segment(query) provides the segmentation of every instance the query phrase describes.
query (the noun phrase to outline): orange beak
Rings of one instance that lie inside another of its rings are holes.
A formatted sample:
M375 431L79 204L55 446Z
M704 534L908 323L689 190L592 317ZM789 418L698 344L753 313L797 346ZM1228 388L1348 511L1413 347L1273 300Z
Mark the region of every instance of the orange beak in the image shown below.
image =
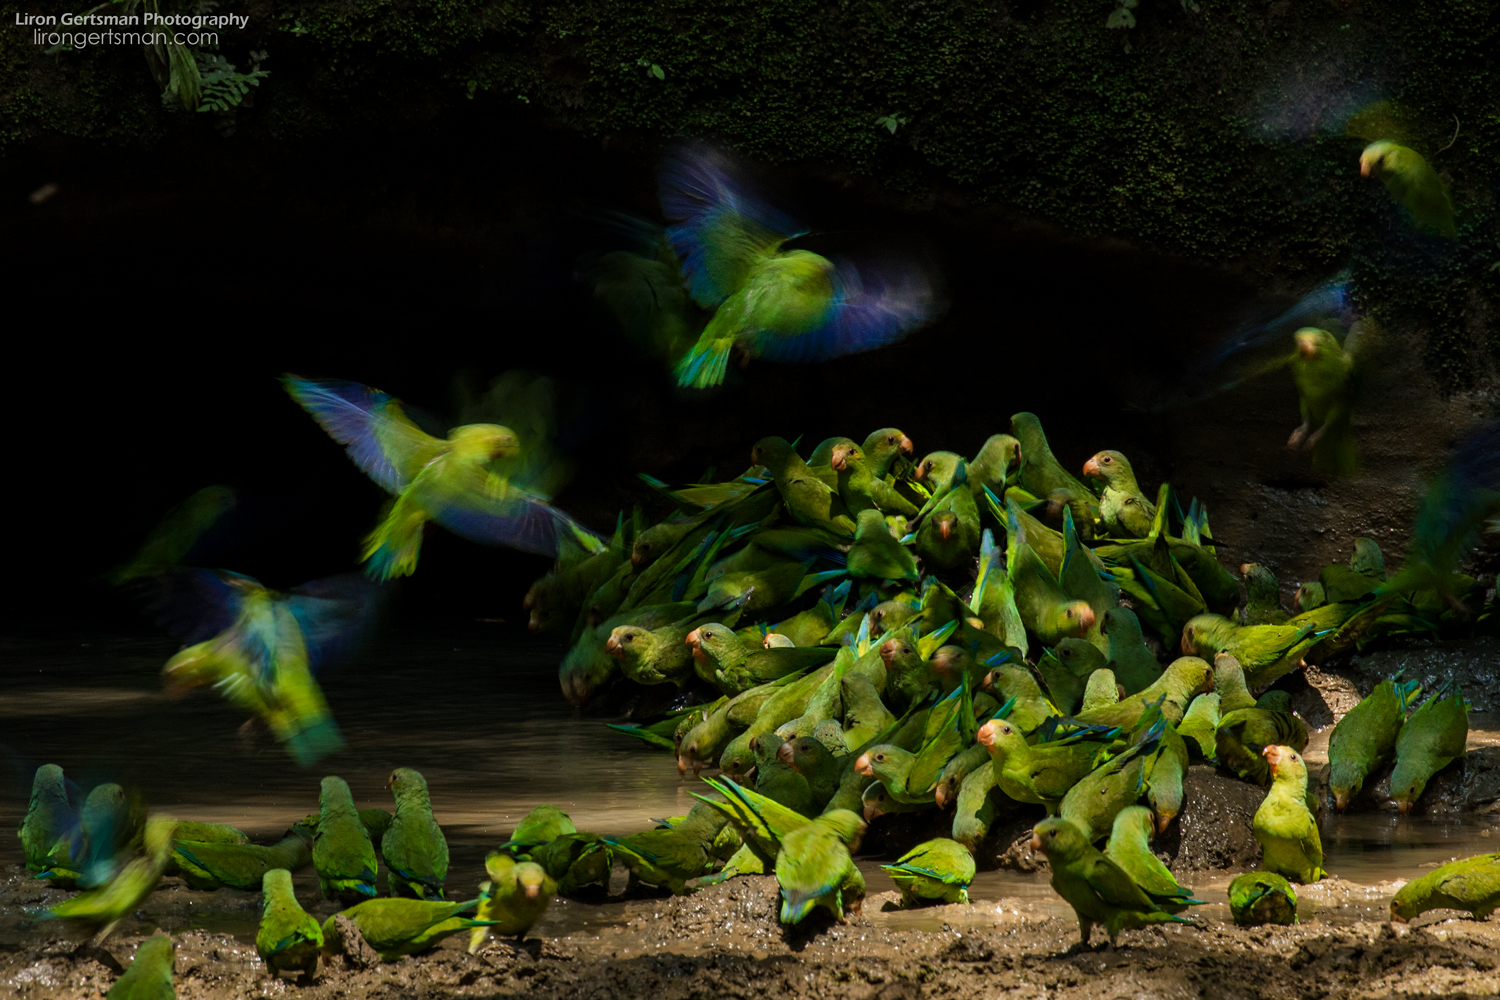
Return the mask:
M777 758L782 763L797 770L794 759L794 754L792 746L789 742L785 742L777 749Z
M980 727L977 733L977 737L978 742L987 748L993 747L997 730L997 728L993 720Z
M1079 619L1080 625L1079 631L1080 635L1092 628L1096 621L1096 616L1094 612L1091 608L1084 608L1080 613Z
M1096 456L1087 460L1083 467L1082 471L1085 476L1102 476L1102 471Z
M1248 576L1249 563L1242 563L1239 568L1239 571L1242 577Z
M952 530L952 522L945 519L940 519L937 526L940 537L944 540L949 540Z
M1043 846L1042 842L1039 836L1034 833L1029 842L1029 850L1036 851L1042 850Z
M896 652L898 644L894 638L883 643L880 648L880 654L882 659L888 667Z
M860 774L867 777L874 777L875 773L868 753L863 753L856 761L854 766L856 771Z
M539 896L540 890L540 886L532 884L524 885L524 895L529 899L535 899Z
M607 641L605 647L607 654L618 659L623 656L623 650L621 642L617 636L611 635Z
M1370 173L1370 166L1369 161L1362 159L1360 166L1360 173L1362 177L1368 177Z
M1182 634L1180 644L1182 652L1186 655L1195 655L1195 650L1191 640L1191 635L1190 631L1185 629Z
M909 456L914 452L914 445L911 439L907 436L903 434L900 440L898 447L902 454Z

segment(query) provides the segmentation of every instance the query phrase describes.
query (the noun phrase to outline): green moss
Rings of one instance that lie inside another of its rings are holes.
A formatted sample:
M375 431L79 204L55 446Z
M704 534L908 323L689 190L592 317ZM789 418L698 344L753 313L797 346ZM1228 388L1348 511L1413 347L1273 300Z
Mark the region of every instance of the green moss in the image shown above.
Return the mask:
M1107 237L1247 269L1265 279L1307 283L1352 260L1360 298L1391 319L1427 330L1428 360L1452 388L1462 384L1459 345L1476 341L1470 329L1494 297L1497 219L1492 189L1500 151L1500 2L1366 2L1346 14L1328 4L1227 0L1188 14L1176 0L1144 0L1129 33L1103 27L1113 3L826 0L494 0L263 1L221 6L252 13L243 44L269 48L271 73L243 127L294 138L368 122L420 122L470 99L508 113L524 107L576 133L713 138L747 154L779 162L820 161L879 179L893 192L923 198L934 192L1001 207L1083 237ZM0 139L11 145L50 133L148 141L184 125L155 105L139 55L112 50L48 57L10 36L0 51ZM1432 159L1452 185L1461 225L1458 242L1439 246L1410 237L1381 186L1358 176L1359 141L1339 134L1347 114L1381 97L1397 98L1432 129L1414 143L1431 155L1447 140L1455 114L1461 123L1459 141ZM890 114L905 120L893 134L878 121ZM0 4L7 24L18 5ZM28 4L31 14L63 5Z

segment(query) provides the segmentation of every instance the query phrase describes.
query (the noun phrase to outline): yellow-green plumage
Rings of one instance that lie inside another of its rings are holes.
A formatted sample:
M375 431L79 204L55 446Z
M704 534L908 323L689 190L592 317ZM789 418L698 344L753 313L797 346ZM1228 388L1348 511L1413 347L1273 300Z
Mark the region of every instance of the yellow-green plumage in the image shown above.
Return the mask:
M1431 909L1454 909L1467 911L1477 919L1483 920L1500 907L1500 854L1492 853L1454 861L1409 882L1397 892L1391 903L1391 919L1406 922Z
M426 781L418 771L402 767L392 772L387 783L394 796L396 807L394 819L382 838L381 853L387 865L389 891L394 895L406 895L421 899L443 899L449 860L447 841L433 815Z
M1252 829L1262 848L1261 868L1302 884L1318 881L1326 875L1322 868L1323 852L1317 824L1307 805L1307 771L1301 757L1288 747L1270 746L1264 752L1273 780L1272 786L1252 819Z
M1285 878L1274 873L1261 871L1241 874L1232 881L1228 892L1233 920L1238 926L1258 926L1264 924L1288 925L1297 923L1296 909L1297 901L1295 890Z
M1396 763L1390 779L1390 797L1403 815L1410 811L1433 776L1465 753L1468 733L1468 704L1457 690L1447 698L1440 693L1417 708L1405 722L1397 738L1395 749Z
M851 811L835 809L783 835L774 869L782 894L781 923L792 924L800 922L817 907L825 908L840 922L846 922L846 913L860 909L865 889L864 881L850 854L851 846L856 845L865 828L865 823Z
M325 953L335 951L344 946L334 919L339 915L347 917L383 961L394 961L402 956L419 952L436 944L447 937L480 925L478 920L457 915L478 905L478 899L460 903L441 901L390 898L366 901L328 918L322 926Z
M975 876L976 868L972 853L961 844L947 838L938 838L918 845L903 855L894 863L879 866L896 881L904 906L917 906L938 903L969 903L967 888Z
M295 829L275 845L175 842L173 849L178 871L191 888L213 890L225 886L239 889L254 890L260 886L266 872L279 867L296 872L312 861L311 840Z
M46 763L35 772L29 806L17 833L21 841L25 865L32 874L43 872L58 863L66 863L70 855L69 842L58 842L71 832L78 823L77 808L70 800L62 767Z
M1330 737L1328 751L1330 765L1329 786L1339 812L1343 812L1353 797L1360 792L1366 779L1394 756L1398 736L1403 725L1407 700L1415 694L1416 685L1399 685L1394 678L1378 683L1371 692L1337 722Z
M312 847L312 860L318 875L322 897L351 904L376 895L377 864L373 842L355 807L348 785L341 777L329 776L322 780L320 794L320 817Z
M159 815L148 818L144 835L144 854L129 861L107 882L100 886L54 904L49 911L52 917L75 920L98 929L95 942L105 939L120 920L134 912L159 882L172 850L172 836L175 820L169 816Z
M1370 143L1361 153L1360 166L1362 176L1373 176L1383 181L1392 198L1409 213L1416 228L1451 237L1455 236L1454 212L1451 200L1442 179L1426 160L1416 151L1387 140Z
M1153 819L1149 810L1142 806L1128 806L1115 816L1104 855L1115 863L1161 908L1172 913L1178 913L1192 905L1199 905L1202 901L1192 898L1192 890L1180 886L1171 873L1150 849L1149 840L1154 829Z
M176 994L172 979L176 946L169 935L158 934L144 940L138 948L130 966L109 990L105 1000L175 1000Z
M507 854L493 851L486 859L486 872L491 878L482 884L476 918L491 923L473 928L470 935L469 954L476 953L491 933L522 938L543 914L557 891L557 885L538 864L517 860Z
M264 897L262 915L255 939L257 952L274 976L291 971L303 971L310 978L316 975L318 959L323 943L323 933L317 921L304 910L295 898L290 872L284 869L273 869L265 873L262 884Z

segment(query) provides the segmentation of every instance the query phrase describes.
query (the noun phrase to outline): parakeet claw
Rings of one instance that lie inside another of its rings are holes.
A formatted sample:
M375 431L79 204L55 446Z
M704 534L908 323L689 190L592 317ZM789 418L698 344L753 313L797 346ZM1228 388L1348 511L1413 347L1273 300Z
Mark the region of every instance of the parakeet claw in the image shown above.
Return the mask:
M1287 446L1288 450L1301 450L1304 446L1304 442L1310 431L1309 425L1303 424L1296 428L1288 439Z

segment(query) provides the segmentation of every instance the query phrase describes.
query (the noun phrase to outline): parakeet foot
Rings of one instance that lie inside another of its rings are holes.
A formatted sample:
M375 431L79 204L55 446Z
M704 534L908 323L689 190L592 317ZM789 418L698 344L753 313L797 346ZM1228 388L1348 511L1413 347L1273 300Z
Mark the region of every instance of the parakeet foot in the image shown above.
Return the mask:
M1300 450L1304 447L1304 443L1311 429L1309 425L1303 424L1296 428L1288 439L1287 446L1288 450Z

